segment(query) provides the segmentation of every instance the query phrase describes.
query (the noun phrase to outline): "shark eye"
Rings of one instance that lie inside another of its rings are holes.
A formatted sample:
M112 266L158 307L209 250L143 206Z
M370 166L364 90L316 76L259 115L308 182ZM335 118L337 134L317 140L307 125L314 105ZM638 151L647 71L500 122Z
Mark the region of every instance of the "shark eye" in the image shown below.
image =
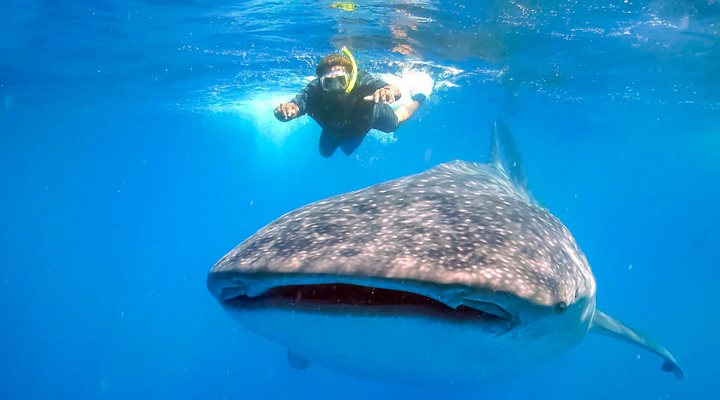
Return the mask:
M560 313L564 311L567 307L566 303L564 301L560 301L555 307L556 312Z

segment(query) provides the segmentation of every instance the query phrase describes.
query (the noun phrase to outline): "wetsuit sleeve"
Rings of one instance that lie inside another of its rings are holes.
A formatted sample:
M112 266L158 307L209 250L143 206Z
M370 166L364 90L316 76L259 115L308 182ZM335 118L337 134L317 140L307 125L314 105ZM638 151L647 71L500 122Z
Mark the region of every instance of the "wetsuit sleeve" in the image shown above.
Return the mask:
M314 102L314 93L317 89L318 82L316 78L308 84L301 92L296 95L294 99L290 101L298 106L299 110L298 116L301 116L307 113L311 110Z

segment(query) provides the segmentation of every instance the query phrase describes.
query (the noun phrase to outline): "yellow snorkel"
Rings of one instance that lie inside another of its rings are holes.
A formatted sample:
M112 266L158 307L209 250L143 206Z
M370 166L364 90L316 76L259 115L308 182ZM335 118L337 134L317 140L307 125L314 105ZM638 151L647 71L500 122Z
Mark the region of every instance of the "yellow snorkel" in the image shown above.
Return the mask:
M354 87L356 83L357 77L357 65L355 60L353 56L347 47L343 45L342 51L349 59L352 65L351 79L346 90L347 93L350 93Z

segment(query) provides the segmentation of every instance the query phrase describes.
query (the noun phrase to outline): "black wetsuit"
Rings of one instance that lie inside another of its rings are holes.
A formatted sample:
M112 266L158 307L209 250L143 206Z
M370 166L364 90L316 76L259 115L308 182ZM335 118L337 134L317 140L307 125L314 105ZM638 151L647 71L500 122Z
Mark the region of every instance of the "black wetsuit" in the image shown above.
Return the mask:
M378 89L387 86L387 82L364 71L360 71L354 88L350 93L333 98L333 95L323 90L320 86L319 79L314 79L291 101L299 107L299 116L306 114L310 116L323 128L320 139L319 148L321 154L325 157L330 157L340 146L345 154L350 156L363 140L368 131L372 128L385 132L394 132L398 127L398 120L392 108L386 104L362 100L366 96L371 95Z

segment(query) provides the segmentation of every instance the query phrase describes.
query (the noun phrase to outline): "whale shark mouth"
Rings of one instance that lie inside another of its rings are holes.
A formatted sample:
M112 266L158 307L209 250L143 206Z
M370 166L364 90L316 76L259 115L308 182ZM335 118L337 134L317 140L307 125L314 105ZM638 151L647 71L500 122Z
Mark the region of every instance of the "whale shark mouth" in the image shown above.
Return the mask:
M256 309L270 308L283 309L301 312L316 312L375 317L382 316L423 317L459 322L472 322L506 327L502 331L509 329L511 325L510 314L497 304L472 300L471 306L461 304L454 308L442 302L421 294L391 289L387 289L343 283L330 283L328 284L315 284L276 286L257 296L239 295L225 301L225 306L240 309Z

